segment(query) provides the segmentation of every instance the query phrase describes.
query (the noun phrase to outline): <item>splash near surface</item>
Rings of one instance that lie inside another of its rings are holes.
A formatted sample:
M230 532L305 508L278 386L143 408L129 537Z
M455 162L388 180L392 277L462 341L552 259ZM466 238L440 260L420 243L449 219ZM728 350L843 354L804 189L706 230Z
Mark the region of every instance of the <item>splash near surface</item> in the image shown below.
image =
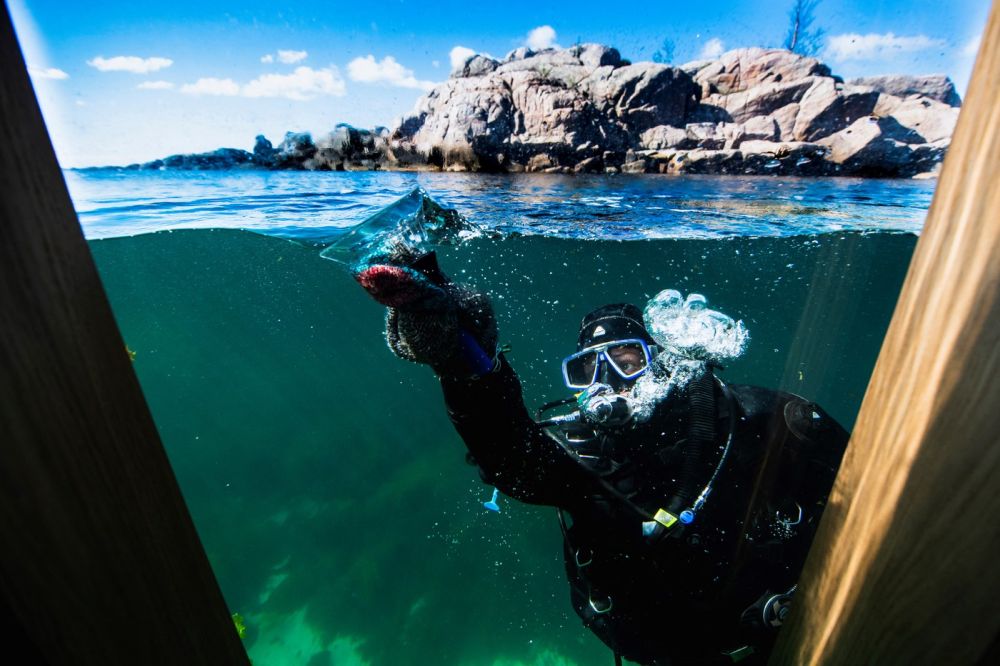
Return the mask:
M480 236L485 232L474 225L455 209L445 208L433 199L420 187L415 187L409 193L385 208L352 227L321 251L320 256L343 265L353 272L360 273L365 267L402 253L415 257L437 245L454 244Z

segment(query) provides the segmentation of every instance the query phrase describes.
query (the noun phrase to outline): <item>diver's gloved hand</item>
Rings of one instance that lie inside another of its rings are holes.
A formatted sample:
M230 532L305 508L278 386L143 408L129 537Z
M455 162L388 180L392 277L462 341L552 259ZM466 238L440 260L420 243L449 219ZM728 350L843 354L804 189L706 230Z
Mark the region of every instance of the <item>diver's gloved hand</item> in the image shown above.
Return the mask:
M407 256L381 257L359 269L355 277L374 299L388 307L386 322L386 336L389 347L400 358L430 365L439 376L466 377L484 374L492 370L497 351L497 328L492 306L488 297L464 285L454 283L440 272L432 254L414 260Z
M616 393L610 385L595 382L581 393L577 400L578 407L582 418L586 421L599 426L614 427L625 425L633 417L633 410L628 400L623 396Z

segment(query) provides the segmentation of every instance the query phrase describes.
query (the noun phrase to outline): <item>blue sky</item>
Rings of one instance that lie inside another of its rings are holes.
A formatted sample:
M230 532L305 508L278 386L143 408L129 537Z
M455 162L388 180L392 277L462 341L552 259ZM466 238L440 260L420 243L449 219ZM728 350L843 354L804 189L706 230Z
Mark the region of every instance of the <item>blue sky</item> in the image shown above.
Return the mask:
M9 6L58 155L64 166L124 164L181 152L196 152L227 146L250 149L255 135L262 132L276 144L287 130L324 133L341 121L361 126L392 125L428 87L447 78L456 47L500 56L525 43L570 45L578 41L612 44L633 61L648 60L666 37L674 41L676 64L741 46L779 46L784 36L790 0L625 3L577 2L419 2L404 0L341 3L336 1L283 3L174 0L168 3L119 2L75 3L46 0L10 0ZM816 24L825 30L823 59L839 74L845 77L890 73L947 73L963 93L989 7L989 0L822 0L816 12Z

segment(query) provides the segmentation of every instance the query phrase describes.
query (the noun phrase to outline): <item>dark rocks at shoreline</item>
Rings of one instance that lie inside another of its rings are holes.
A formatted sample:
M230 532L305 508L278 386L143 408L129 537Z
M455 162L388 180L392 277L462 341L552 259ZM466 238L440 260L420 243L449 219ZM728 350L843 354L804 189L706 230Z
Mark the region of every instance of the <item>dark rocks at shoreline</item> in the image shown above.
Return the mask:
M128 165L125 169L132 170L142 169L147 170L172 169L187 170L220 170L249 167L253 165L253 155L243 150L231 148L221 148L207 153L172 155L164 158L141 164Z
M401 120L395 129L362 130L342 123L316 141L307 133L288 133L277 147L259 135L252 153L229 148L198 155L179 155L132 167L146 169L212 169L245 168L324 170L431 170L492 172L769 174L827 176L908 177L935 171L949 145L961 102L951 81L945 76L880 76L844 81L820 61L781 50L753 48L732 50L718 59L673 67L652 62L630 64L614 48L588 43L565 49L516 49L501 60L473 55L453 71L450 78L420 98L413 113Z
M192 170L218 170L248 168L276 170L318 170L333 171L356 170L376 170L387 164L389 156L388 144L390 133L388 129L379 127L372 130L358 129L346 124L338 124L332 132L316 143L309 132L287 132L281 143L276 147L263 135L258 135L252 152L231 148L223 148L206 153L174 155L142 164L133 164L123 168L130 170L154 170L169 169Z

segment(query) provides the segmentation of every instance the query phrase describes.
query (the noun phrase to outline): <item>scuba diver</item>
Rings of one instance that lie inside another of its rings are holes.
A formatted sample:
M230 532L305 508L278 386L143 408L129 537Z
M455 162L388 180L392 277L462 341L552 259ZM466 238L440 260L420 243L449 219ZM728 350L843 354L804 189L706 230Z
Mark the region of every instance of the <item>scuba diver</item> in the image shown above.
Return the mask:
M520 382L498 345L497 327L489 297L443 276L432 253L416 256L401 249L369 260L354 276L374 299L387 306L386 340L399 358L430 365L440 380L448 412L483 480L518 501L557 507L572 605L584 624L614 652L615 659L660 666L765 663L776 635L789 610L795 586L849 436L821 407L789 393L722 382L709 355L674 347L663 335L653 338L637 305L611 303L584 316L574 351L562 363L563 381L575 393L576 412L542 421L532 417L524 405ZM678 317L729 319L693 301L669 290L661 294Z

